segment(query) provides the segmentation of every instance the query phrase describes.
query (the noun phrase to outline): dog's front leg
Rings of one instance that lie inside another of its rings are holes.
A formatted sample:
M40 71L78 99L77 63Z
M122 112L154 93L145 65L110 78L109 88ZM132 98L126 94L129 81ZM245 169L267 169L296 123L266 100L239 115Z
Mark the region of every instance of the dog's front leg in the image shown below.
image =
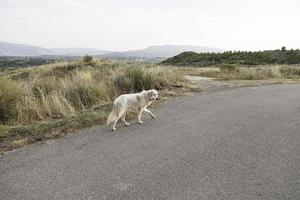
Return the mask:
M143 110L148 113L152 118L155 118L156 117L151 111L146 108Z

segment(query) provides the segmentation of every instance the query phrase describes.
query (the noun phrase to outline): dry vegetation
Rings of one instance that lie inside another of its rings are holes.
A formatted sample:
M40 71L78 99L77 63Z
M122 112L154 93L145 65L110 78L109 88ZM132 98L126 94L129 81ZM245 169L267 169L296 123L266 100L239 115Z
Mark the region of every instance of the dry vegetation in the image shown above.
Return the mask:
M123 93L135 92L151 88L162 89L176 87L182 87L186 82L182 74L176 69L151 65L123 63L108 61L88 60L65 63L59 63L9 71L0 73L0 149L8 149L38 140L43 140L47 138L52 138L78 128L85 127L104 121L110 109L111 103L114 98Z
M0 152L30 143L60 136L80 128L87 127L104 122L111 109L112 102L119 94L126 93L137 92L146 89L154 88L165 91L173 91L177 88L187 89L190 91L197 91L202 86L198 84L196 89L184 78L184 74L210 77L214 77L218 80L235 80L244 81L240 86L244 86L246 81L253 81L245 84L250 85L259 80L300 80L300 66L269 66L241 67L237 65L221 65L205 68L161 66L138 63L132 63L116 62L105 60L94 60L91 58L86 58L81 61L63 62L35 67L22 68L0 72Z
M250 67L235 65L226 64L222 64L214 67L200 68L189 67L180 69L185 73L191 75L195 75L216 78L222 80L263 80L274 79L278 80L295 79L295 80L300 78L300 66L294 65L274 65L266 66L268 65L260 66L255 66Z

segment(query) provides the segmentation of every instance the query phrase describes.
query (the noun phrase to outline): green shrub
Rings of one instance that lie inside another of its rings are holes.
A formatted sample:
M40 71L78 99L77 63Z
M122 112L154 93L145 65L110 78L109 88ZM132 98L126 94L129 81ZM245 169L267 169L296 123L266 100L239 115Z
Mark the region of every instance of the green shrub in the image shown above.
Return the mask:
M96 82L84 83L80 82L76 83L73 82L72 86L69 87L65 89L65 95L67 99L70 103L76 110L80 110L88 108L90 108L94 105L102 101L108 101L109 99L109 95L104 84L102 83Z
M114 81L114 85L120 93L127 93L131 92L132 88L132 86L131 82L128 78L128 77L124 75L121 75L117 77L116 78Z
M162 87L160 86L161 80L155 75L158 75L154 73L156 72L149 72L149 71L145 73L143 80L143 85L145 90L154 89L152 88L156 89L160 89Z
M93 57L89 55L87 55L83 57L83 60L84 64L91 65L93 60Z
M131 84L131 91L135 92L142 91L144 88L144 70L140 67L134 67L136 66L127 68L125 74L126 78L128 78Z
M137 67L133 66L135 67L130 67L126 69L124 74L117 76L114 82L117 89L122 93L135 92L139 92L143 90L154 89L161 89L166 86L170 86L176 84L177 82L181 82L185 79L174 70L172 71L165 68L156 67L156 68Z

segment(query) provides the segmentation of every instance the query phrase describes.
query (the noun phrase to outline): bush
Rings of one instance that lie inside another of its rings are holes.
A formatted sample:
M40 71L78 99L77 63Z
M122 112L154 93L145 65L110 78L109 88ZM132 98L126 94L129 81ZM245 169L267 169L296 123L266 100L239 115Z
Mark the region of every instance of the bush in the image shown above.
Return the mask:
M66 96L69 102L78 110L79 110L91 107L94 104L99 100L98 96L100 96L101 91L91 85L86 85L78 83L79 84L77 84L70 88L66 92Z
M93 60L93 57L88 55L87 55L83 57L83 62L88 65L91 65Z
M94 105L100 101L105 101L109 99L107 89L105 85L102 81L93 79L92 74L89 72L85 72L81 71L76 73L71 77L63 81L65 86L63 89L65 90L65 95L69 102L78 110L82 109L89 108L93 105Z
M144 85L144 76L145 74L142 68L140 67L128 67L125 73L126 79L127 77L131 84L131 91L136 92L143 91L141 90L145 89Z
M124 75L121 75L117 77L116 78L114 81L114 85L117 89L119 92L120 93L127 93L131 92L132 88L132 86L131 82L128 78L128 77Z
M184 78L182 74L178 71L174 69L170 69L166 67L151 67L153 68L131 66L133 67L128 67L122 75L117 76L114 82L116 88L122 93L139 92L143 90L154 89L162 89L163 87L179 85L184 82Z
M131 66L127 68L126 67L124 74L117 76L114 82L115 83L115 87L122 93L139 92L145 89L149 89L146 87L145 86L145 73L143 68L141 67Z
M6 78L0 78L0 123L3 123L10 122L17 119L19 114L18 113L18 106L23 97L23 93L20 87L16 82Z

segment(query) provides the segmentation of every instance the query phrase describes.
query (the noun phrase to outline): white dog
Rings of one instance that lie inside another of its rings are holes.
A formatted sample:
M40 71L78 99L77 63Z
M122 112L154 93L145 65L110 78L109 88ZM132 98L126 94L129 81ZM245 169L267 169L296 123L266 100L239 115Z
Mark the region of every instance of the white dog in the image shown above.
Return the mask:
M147 108L153 101L161 99L159 98L158 92L154 89L151 90L143 91L139 93L129 94L124 94L115 99L113 106L112 112L110 114L107 120L107 125L112 124L110 123L114 122L112 129L114 132L116 129L115 127L120 117L126 126L131 125L125 120L126 112L129 110L133 110L131 109L138 111L138 123L142 124L143 122L141 119L142 112L146 112L149 113L152 118L155 118L155 115L149 110Z

